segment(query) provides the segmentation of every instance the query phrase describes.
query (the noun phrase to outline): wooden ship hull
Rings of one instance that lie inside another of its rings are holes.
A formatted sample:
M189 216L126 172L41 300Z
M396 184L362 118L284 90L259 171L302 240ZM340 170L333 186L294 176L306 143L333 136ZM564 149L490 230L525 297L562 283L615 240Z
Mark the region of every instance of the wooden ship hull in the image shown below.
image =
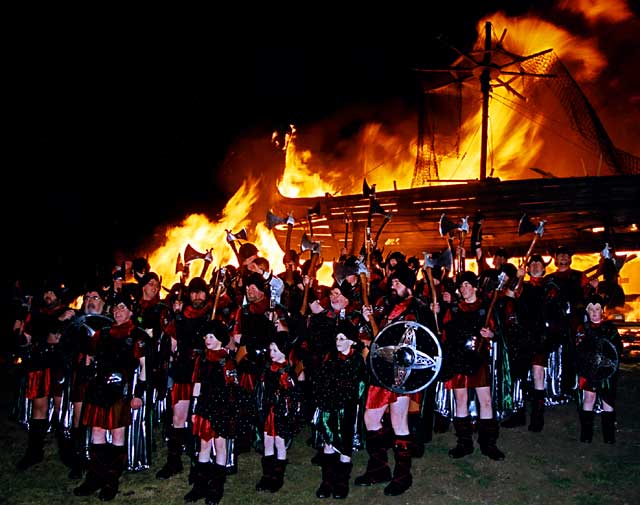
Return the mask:
M615 175L609 176L528 179L503 181L492 179L375 193L375 197L386 213L390 213L391 218L382 230L377 244L384 256L397 249L410 256L422 257L423 252L437 253L447 246L439 231L439 223L442 213L455 224L468 215L470 225L477 210L485 216L483 228L483 247L491 254L497 247L505 247L512 256L524 256L533 239L533 233L518 235L518 224L524 212L534 225L544 219L544 234L536 242L535 253L551 253L559 245L566 245L577 253L592 253L601 251L607 241L619 251L640 249L640 175ZM292 212L295 220L291 238L292 247L297 249L305 232L310 240L321 242L323 259L329 261L339 257L345 241L346 219L350 220L347 251L358 255L364 242L370 199L362 195L331 196L310 198L288 198L278 194L272 206L273 212L283 217ZM284 249L288 226L281 224L272 228L278 243ZM383 221L383 215L373 215L371 234L375 236ZM467 257L471 257L467 240Z

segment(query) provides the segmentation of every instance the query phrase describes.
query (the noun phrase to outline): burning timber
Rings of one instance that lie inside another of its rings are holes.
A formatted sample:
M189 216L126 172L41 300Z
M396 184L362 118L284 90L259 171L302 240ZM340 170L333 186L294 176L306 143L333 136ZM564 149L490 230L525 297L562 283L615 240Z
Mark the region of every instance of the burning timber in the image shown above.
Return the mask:
M605 242L603 230L614 233L615 248L620 251L640 249L640 215L638 203L640 199L640 175L614 175L607 176L535 179L500 181L495 179L382 192L375 195L381 206L391 217L378 241L378 247L387 253L396 250L420 257L423 251L436 252L445 249L445 240L439 233L439 219L444 212L450 220L459 221L468 215L471 219L478 210L484 215L484 247L490 251L500 247L508 248L512 255L524 255L531 242L531 236L518 236L518 223L524 212L532 221L545 220L545 234L537 241L536 250L543 253L550 252L559 244L567 245L577 253L593 253L601 250ZM323 257L327 260L338 257L344 244L346 224L345 219L349 220L348 250L357 254L363 244L369 209L369 198L363 195L329 196L318 198L288 198L278 195L272 209L279 215L292 214L296 220L292 233L291 244L300 244L303 234L313 234L313 239L321 243ZM284 250L287 226L278 224L273 230L280 245ZM372 234L382 226L383 216L373 216Z
M472 100L482 96L479 179L443 182L438 176L438 137L431 122L424 119L434 112L420 113L416 165L411 189L377 192L373 200L364 186L362 194L313 198L288 198L278 193L271 207L277 215L294 215L296 221L292 231L291 244L300 244L304 232L322 245L322 254L325 259L337 258L347 241L347 250L356 254L360 252L369 222L372 238L378 233L377 247L387 253L396 250L420 257L423 252L435 253L446 248L446 239L441 236L439 223L443 214L452 222L460 224L465 217L472 219L478 210L484 217L482 246L490 252L501 246L507 248L512 255L524 256L533 238L518 233L520 220L524 214L533 222L544 221L544 233L536 242L536 252L549 253L562 243L577 253L601 252L606 242L617 251L640 249L640 159L615 147L591 104L559 58L549 48L527 56L519 56L503 47L506 29L495 43L491 22L484 24L484 42L468 55L456 48L459 58L448 68L416 69L428 104L442 89L454 85L460 91L464 82L480 81ZM502 88L524 103L525 97L509 83L525 77L544 84L568 118L567 131L578 132L578 144L595 153L611 173L596 176L503 180L487 176L489 100ZM287 226L279 225L274 228L276 238L283 249L286 241ZM374 216L369 214L375 200L378 209Z

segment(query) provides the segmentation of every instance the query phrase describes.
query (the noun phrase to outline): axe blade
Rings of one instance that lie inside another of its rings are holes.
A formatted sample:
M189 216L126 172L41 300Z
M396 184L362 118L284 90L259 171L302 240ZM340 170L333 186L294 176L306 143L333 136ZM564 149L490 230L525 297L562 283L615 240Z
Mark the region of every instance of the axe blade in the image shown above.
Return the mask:
M363 181L363 196L369 198L369 197L373 197L375 194L375 184L370 187L367 182L365 177Z
M439 221L439 231L441 236L444 237L449 234L453 230L458 228L458 226L446 217L446 213L442 213L441 217Z
M522 214L522 215L519 221L518 230L518 235L521 236L527 233L536 232L536 227L531 221L528 216L526 212Z
M424 253L423 251L424 261L424 268L430 268L432 269L436 267L436 262L431 253L429 253L425 251Z
M287 225L289 225L294 226L295 222L292 212L289 212L289 213L285 221Z
M247 233L245 228L243 228L243 229L236 233L234 233L230 230L226 230L226 239L229 244L238 240L247 240Z
M308 250L313 250L314 244L308 237L309 236L305 233L302 237L301 242L301 251L304 252Z
M179 252L176 259L176 263L175 272L176 274L180 273L184 271L184 264L182 260L182 256L180 252Z
M469 216L467 216L461 219L461 223L459 227L459 230L464 233L468 233L469 231L469 226L468 219L469 221Z
M544 226L545 222L544 220L540 220L537 227L536 226L535 233L537 235L541 238L543 236L544 232Z
M453 261L452 253L450 249L446 249L440 256L438 259L437 264L445 269L446 271L452 271Z
M269 210L266 217L267 225L268 229L271 230L277 225L286 222L286 218L279 217Z

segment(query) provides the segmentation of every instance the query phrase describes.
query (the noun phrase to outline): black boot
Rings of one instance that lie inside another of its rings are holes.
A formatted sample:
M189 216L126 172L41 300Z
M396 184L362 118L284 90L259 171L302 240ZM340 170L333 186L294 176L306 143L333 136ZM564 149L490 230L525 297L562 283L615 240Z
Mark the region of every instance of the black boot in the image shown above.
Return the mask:
M465 417L454 417L453 424L457 440L456 446L448 451L449 456L455 459L461 458L467 455L472 454L474 450L473 435L473 428L470 415Z
M593 438L594 416L594 411L588 411L580 410L579 413L580 424L581 428L580 433L580 442L587 443L591 443Z
M183 466L181 458L185 439L187 432L186 428L177 428L173 427L169 430L169 434L167 444L167 460L165 464L156 474L156 478L164 480L169 478L183 471Z
M411 447L412 443L410 435L397 437L394 447L395 465L391 482L384 488L384 494L388 496L397 496L402 494L411 487L412 483L411 466L412 466L411 453Z
M382 428L374 431L368 430L366 433L366 447L369 457L365 473L355 479L354 484L360 486L370 486L373 484L386 482L390 481L392 477L390 468L388 464L387 447L388 442L387 440L388 436L386 428Z
M196 462L194 466L193 485L192 489L184 496L184 502L195 502L206 497L207 493L208 484L212 470L212 463Z
M90 455L85 480L77 487L73 491L74 496L90 496L103 486L104 480L104 476L107 471L107 467L106 463L107 459L108 444L91 444L89 450Z
M532 432L541 432L544 426L545 395L545 390L534 390L533 392L531 416L530 423L527 429Z
M422 417L419 413L408 414L408 423L413 442L411 449L412 457L416 458L420 458L424 455L425 435L426 435ZM431 435L431 428L429 428L429 435Z
M60 458L64 465L70 468L72 467L74 460L74 444L70 431L65 430L62 424L56 423L54 432L58 447Z
M613 444L615 443L616 421L616 415L615 411L608 412L604 410L601 414L601 418L603 439L604 443Z
M16 470L23 471L38 463L42 462L44 454L44 443L48 427L48 421L45 419L32 419L29 424L28 439L28 443L26 451L24 455L16 464Z
M316 497L323 499L331 497L334 488L336 477L337 467L339 459L339 455L337 453L329 454L323 454L321 459L322 481L316 492Z
M500 423L500 426L504 428L513 428L526 425L526 413L524 407L516 410L506 419Z
M286 467L289 461L285 460L276 459L273 467L273 471L272 475L271 484L269 491L273 493L278 491L283 486L284 482L284 478Z
M70 434L71 438L71 443L73 448L72 457L69 474L68 475L70 479L81 479L87 464L86 451L86 431L84 427L79 427L77 428L71 428Z
M393 453L396 461L396 465L393 469L393 477L388 486L384 488L384 494L388 496L399 496L412 486L413 482L413 478L411 475L411 435L397 436L393 449Z
M218 505L220 502L224 494L224 486L226 481L227 471L226 466L223 465L213 464L210 471L210 477L207 486L207 493L205 497L205 505Z
M434 412L434 417L433 432L439 434L448 432L451 422L449 418L443 415L438 412Z
M491 459L497 461L505 460L505 454L497 448L496 442L499 436L499 425L496 419L478 419L478 442L482 453Z
M333 489L333 499L346 499L349 493L349 485L353 464L350 462L344 462L338 461L335 471L335 479Z
M104 483L97 497L102 501L112 501L116 496L119 489L119 480L124 470L127 457L126 450L126 446L115 446L108 443L106 446L107 470L104 475Z
M276 458L275 454L270 456L263 456L261 459L262 471L262 475L255 487L256 491L270 491L272 478L273 470L275 463Z

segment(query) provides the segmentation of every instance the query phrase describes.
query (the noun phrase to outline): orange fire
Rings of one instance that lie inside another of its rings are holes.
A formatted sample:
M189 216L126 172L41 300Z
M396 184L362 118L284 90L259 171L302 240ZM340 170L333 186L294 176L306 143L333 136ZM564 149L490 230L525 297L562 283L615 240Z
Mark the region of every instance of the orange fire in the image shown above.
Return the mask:
M327 158L303 146L293 125L281 146L285 157L285 168L277 183L278 192L287 197L310 197L359 193L364 177L380 191L411 188L418 146L416 138L416 120L413 116L402 120L392 127L378 123L370 123L361 128L352 146L343 150L349 156ZM494 87L491 91L489 121L489 164L487 174L504 179L528 178L535 175L527 169L537 166L558 176L603 174L602 160L576 146L576 140L557 133L572 130L567 122L559 126L558 119L544 116L538 108L525 109L525 102L502 87ZM164 244L153 252L149 259L152 268L162 276L165 288L178 281L175 257L189 245L202 252L212 249L213 268L228 264L238 264L226 239L226 231L248 230L248 238L269 261L273 272L282 272L282 252L271 231L264 226L264 215L255 210L269 196L260 193L261 179L248 179L227 204L218 220L213 221L201 214L188 215L178 226L167 229ZM577 35L536 17L509 18L500 12L478 22L478 40L475 51L484 47L484 22L492 21L494 46L507 26L504 44L513 54L528 55L550 48L569 69L578 83L595 81L606 66L606 60L594 38ZM462 91L465 99L459 131L459 140L446 139L436 132L435 145L449 145L448 151L437 153L439 179L476 179L479 173L481 108L479 83L476 75L464 82ZM629 19L630 13L624 2L611 0L605 3L586 0L565 0L557 7L579 13L590 23L605 21L613 23ZM640 293L640 260L633 260L620 271L626 293ZM544 78L519 78L509 84L527 99L541 93L545 85ZM590 267L598 261L597 255L574 256L573 267L579 269ZM325 262L318 275L323 284L331 284L331 263ZM457 90L452 87L439 89L436 93L455 103ZM199 258L190 267L191 276L200 275ZM552 110L558 103L543 95L542 99ZM479 62L481 55L474 51L473 56Z

